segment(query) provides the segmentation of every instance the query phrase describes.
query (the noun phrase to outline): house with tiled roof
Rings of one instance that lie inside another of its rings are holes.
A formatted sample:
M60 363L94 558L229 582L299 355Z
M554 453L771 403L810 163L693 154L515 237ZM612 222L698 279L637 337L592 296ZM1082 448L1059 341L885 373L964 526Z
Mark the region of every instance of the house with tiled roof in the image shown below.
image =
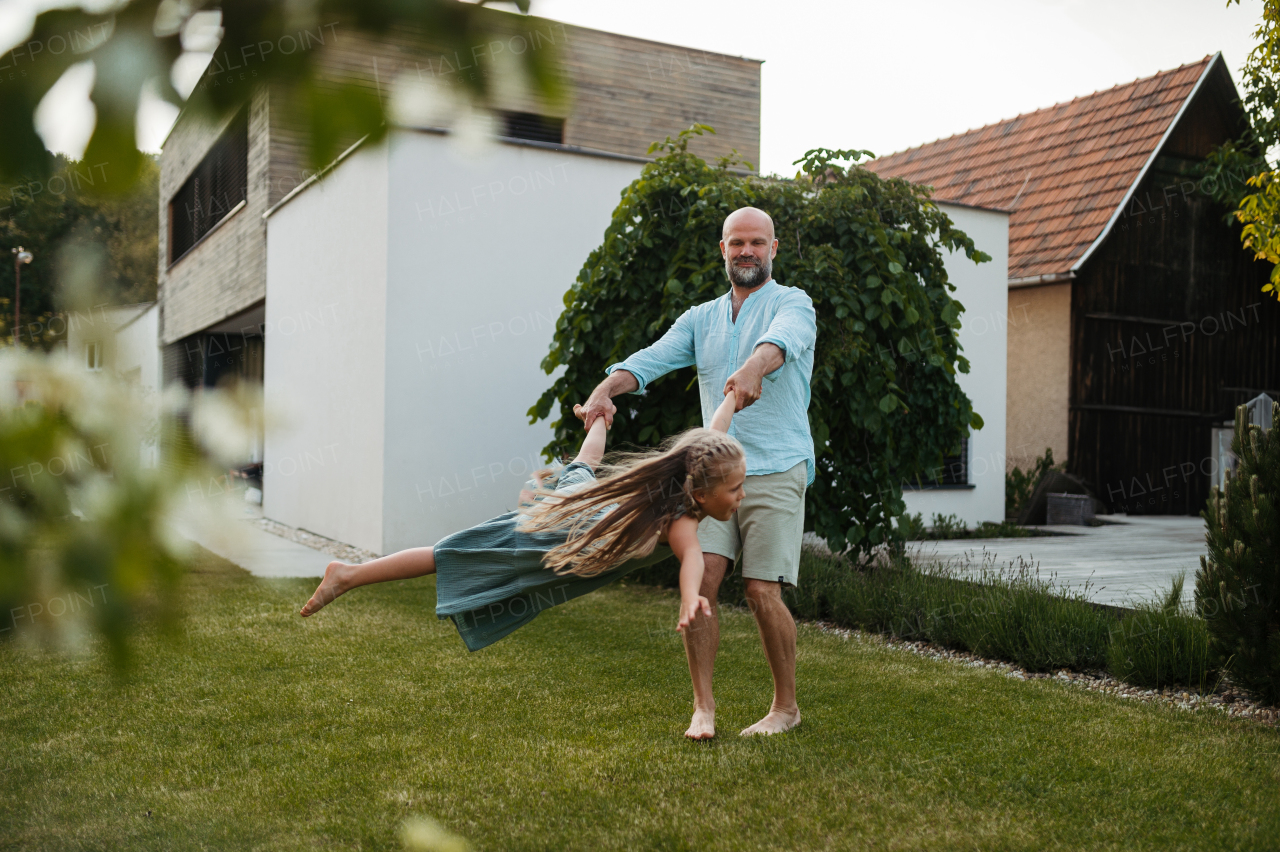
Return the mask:
M1225 61L1219 53L1194 63L875 160L868 169L932 186L934 199L1008 211L1007 404L1006 460L1023 468L1047 448L1116 512L1197 514L1219 473L1218 432L1240 402L1280 387L1280 306L1259 292L1271 269L1241 249L1238 225L1226 223L1227 210L1214 202L1201 164L1215 146L1248 133L1248 123Z

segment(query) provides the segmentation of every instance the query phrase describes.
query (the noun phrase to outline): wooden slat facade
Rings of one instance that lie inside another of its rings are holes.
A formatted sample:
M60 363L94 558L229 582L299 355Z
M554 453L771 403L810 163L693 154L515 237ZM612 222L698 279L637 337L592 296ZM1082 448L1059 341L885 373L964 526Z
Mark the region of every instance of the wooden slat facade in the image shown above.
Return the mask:
M1196 514L1203 508L1215 468L1209 429L1232 417L1234 406L1261 392L1280 388L1280 303L1261 292L1272 265L1255 261L1241 247L1238 227L1224 224L1225 211L1202 192L1194 168L1216 143L1240 136L1244 120L1229 79L1208 77L1104 241L1082 267L1072 287L1069 470L1085 479L1114 511L1155 514Z

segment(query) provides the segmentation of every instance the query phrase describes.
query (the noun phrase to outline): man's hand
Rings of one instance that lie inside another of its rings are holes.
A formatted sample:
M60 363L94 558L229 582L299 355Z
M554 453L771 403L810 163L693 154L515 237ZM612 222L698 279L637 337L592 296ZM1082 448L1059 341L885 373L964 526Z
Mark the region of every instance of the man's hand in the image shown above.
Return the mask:
M617 370L597 386L584 405L574 407L574 414L584 422L585 429L589 430L594 421L601 417L605 417L606 427L611 429L617 407L612 401L612 396L636 390L639 386L639 381L627 370Z
M785 363L785 355L782 349L773 343L766 342L759 345L739 370L732 374L727 381L723 391L724 394L734 393L737 400L736 412L755 403L761 397L763 377Z
M730 376L724 388L724 395L732 393L736 395L736 403L735 412L740 411L757 401L761 397L763 376L754 369L749 360L744 366Z
M588 399L585 405L575 405L574 414L584 422L584 426L588 431L596 419L604 417L607 428L611 428L614 415L617 409L607 393L601 384Z

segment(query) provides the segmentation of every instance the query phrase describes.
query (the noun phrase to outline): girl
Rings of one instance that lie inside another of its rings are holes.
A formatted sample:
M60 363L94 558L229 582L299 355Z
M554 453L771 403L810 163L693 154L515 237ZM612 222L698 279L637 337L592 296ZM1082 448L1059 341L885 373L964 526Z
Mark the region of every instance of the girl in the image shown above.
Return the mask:
M510 512L442 539L434 546L405 550L361 564L329 563L323 580L299 614L308 617L346 591L364 585L437 573L437 617L452 619L469 651L485 648L533 619L540 611L602 587L634 569L656 563L674 553L680 560L681 602L677 630L685 631L699 612L710 617L710 603L699 594L704 564L697 534L698 522L707 515L727 521L744 497L745 459L741 445L727 433L736 405L732 392L716 411L709 428L693 428L666 442L660 450L625 456L596 476L605 445L605 418L595 420L576 458L545 483L541 478L552 471L540 471L532 488L522 492L522 512Z

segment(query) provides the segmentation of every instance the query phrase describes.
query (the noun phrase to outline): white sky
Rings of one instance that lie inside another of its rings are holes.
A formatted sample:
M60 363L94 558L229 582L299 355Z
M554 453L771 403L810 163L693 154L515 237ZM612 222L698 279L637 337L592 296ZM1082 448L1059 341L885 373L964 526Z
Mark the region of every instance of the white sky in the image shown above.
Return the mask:
M1261 16L1261 0L1227 6L1224 0L904 0L869 2L862 0L740 0L733 4L703 0L645 0L641 3L600 0L533 0L533 12L543 17L692 48L762 59L762 171L793 174L792 162L811 147L866 148L883 155L1169 69L1221 50L1238 83L1238 70L1252 45L1251 35ZM92 71L86 67L59 85L41 105L39 127L48 145L76 156L86 142L94 120L86 98ZM35 8L54 4L43 0L0 0L0 51L23 39L29 30ZM176 113L172 108L148 98L139 121L139 144L156 151Z

